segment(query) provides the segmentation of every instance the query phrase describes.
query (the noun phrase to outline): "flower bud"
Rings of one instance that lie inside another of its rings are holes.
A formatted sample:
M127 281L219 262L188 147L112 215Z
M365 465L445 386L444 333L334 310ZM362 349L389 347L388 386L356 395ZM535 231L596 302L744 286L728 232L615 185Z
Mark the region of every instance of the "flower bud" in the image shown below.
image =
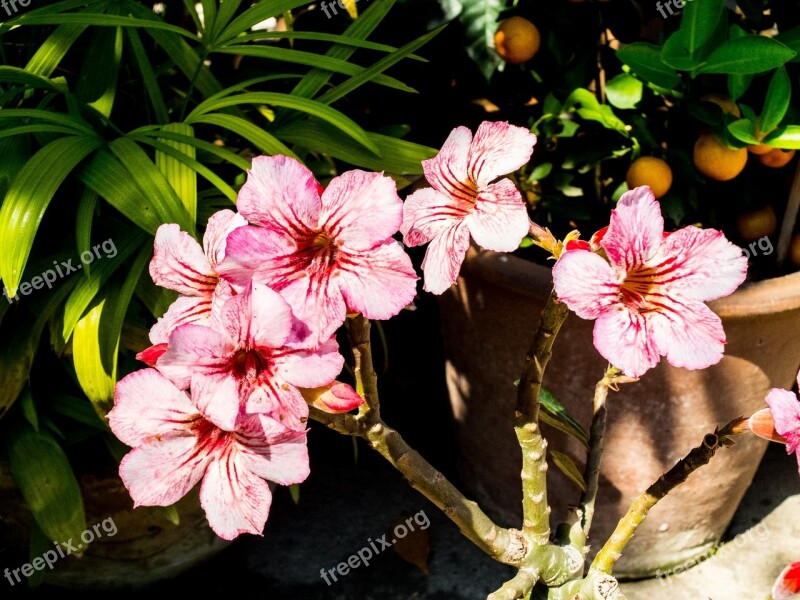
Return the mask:
M301 393L308 404L325 412L335 414L348 412L364 403L364 398L359 395L352 387L344 383L334 381L332 384L318 388L310 389L302 389Z

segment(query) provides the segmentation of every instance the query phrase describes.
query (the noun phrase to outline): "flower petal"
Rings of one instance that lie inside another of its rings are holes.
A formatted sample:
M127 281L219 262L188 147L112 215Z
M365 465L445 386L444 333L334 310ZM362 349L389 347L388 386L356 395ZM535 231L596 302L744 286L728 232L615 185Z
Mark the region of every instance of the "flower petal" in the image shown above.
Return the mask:
M285 381L277 375L271 374L251 390L245 401L245 409L248 414L266 414L279 421L285 426L294 430L301 431L305 429L309 411L308 406L297 388Z
M456 282L467 250L470 242L469 231L466 225L462 222L457 224L435 238L428 247L422 265L424 276L424 289L434 294L440 295Z
M115 388L114 408L108 413L109 425L114 433L123 443L133 447L139 446L156 437L182 433L189 430L188 421L198 412L187 394L179 390L165 377L154 369L142 369L128 375L118 382Z
M648 264L658 272L657 280L671 290L678 290L681 296L700 301L708 301L729 295L739 287L746 277L748 262L741 249L727 240L722 232L711 229L700 229L691 225L668 235L659 252Z
M223 539L231 540L243 533L262 535L271 505L272 495L267 483L245 467L236 448L233 448L209 465L202 483L200 493L201 506L206 513L209 524L216 534Z
M499 252L510 252L516 250L529 230L529 220L526 207L519 192L510 179L504 179L494 184L490 185L481 191L474 209L465 219L471 234L476 243L485 248Z
M220 262L222 261L225 255L226 242L227 236L235 229L247 225L246 219L241 215L229 210L221 210L211 216L208 221L206 230L203 239L204 252L212 269Z
M176 328L182 325L191 323L207 325L210 319L212 307L212 294L205 293L201 295L193 296L180 296L171 304L167 311L153 326L150 331L150 339L153 344L167 343L170 335Z
M154 243L154 255L149 267L150 274L156 285L174 290L183 295L210 295L216 286L217 278L198 242L188 234L180 230L178 224L163 224L157 230Z
M211 374L195 373L191 379L191 387L192 397L197 407L205 419L224 431L233 431L242 408L236 380L229 373L215 373Z
M664 223L660 207L648 186L641 186L623 194L616 207L612 212L610 224L601 244L613 264L622 267L628 271L635 267L640 266L654 256L662 244Z
M406 199L403 208L403 222L400 229L404 236L403 241L405 245L413 247L427 243L465 218L474 207L474 202L468 201L448 195L431 188L425 188L415 192Z
M379 173L371 173L359 170L351 170L333 179L322 196L322 208L319 220L321 228L342 248L350 250L366 250L384 242L398 231L402 221L403 204L398 196L395 181Z
M283 485L290 485L300 483L308 477L310 470L306 433L291 430L270 417L259 415L259 417L248 420L248 425L240 430L236 437L239 448L240 460L246 468L262 478Z
M772 589L772 600L797 600L800 596L800 562L795 562L783 570L777 579Z
M554 287L559 300L563 302L582 319L595 319L620 304L619 297L620 281L614 270L603 258L592 252L580 248L563 253L553 268Z
M647 313L648 325L658 351L674 366L693 370L706 368L719 362L723 356L726 339L720 318L702 302L685 299L679 301L674 298L663 297L663 301L668 310Z
M791 453L798 449L797 442L800 437L800 403L794 393L781 389L772 389L766 397L766 401L774 418L776 432L787 439L787 451Z
M613 365L617 367L630 377L638 378L648 370L659 363L659 354L651 337L644 317L627 309L620 307L600 316L595 323L594 330L594 344L599 353Z
M292 329L293 317L290 306L278 293L264 285L250 283L243 292L229 299L212 317L212 327L225 333L233 345L239 348L251 348L260 347L279 348L285 344Z
M492 122L486 121L481 124L476 132L469 155L468 171L471 179L476 182L479 188L483 188L497 178L517 170L529 161L538 138L527 129L511 125L506 122Z
M158 360L156 368L180 388L185 390L189 385L193 374L197 372L209 373L217 371L226 365L228 355L233 349L223 334L211 328L193 324L180 326L171 334L168 349Z
M284 156L259 156L254 158L245 183L242 187L237 198L237 206L239 213L252 223L273 228L290 238L317 228L321 204L318 185L311 171L295 159Z
M339 287L338 278L333 278L323 273L314 273L294 280L279 291L292 308L296 318L295 325L290 342L294 345L301 345L305 347L314 348L327 341L346 320L346 305Z
M201 479L210 460L209 454L198 451L197 438L193 435L155 439L129 452L121 461L119 475L134 501L134 506L168 506L175 503L188 493Z
M340 270L338 282L349 312L359 312L371 319L388 319L396 315L406 306L412 302L416 294L417 277L410 259L398 242L390 240L384 244L371 250L355 254L340 253L337 263Z
M141 361L151 367L155 366L158 360L166 351L168 347L168 343L158 343L143 350L136 355L136 359Z
M467 128L462 126L454 129L448 137L439 153L433 158L422 162L423 169L427 180L435 190L463 201L473 202L477 191L474 182L469 180L468 161L472 137L471 131Z
M296 387L313 388L329 384L340 374L344 364L344 358L339 352L338 344L335 339L330 339L315 350L298 350L284 353L273 361L277 374L288 383Z
M285 286L288 282L302 275L307 265L298 263L295 254L297 247L296 241L273 228L249 226L236 229L227 237L226 258L215 268L222 278L242 288L246 287L252 279L260 283L265 283L273 289L278 290Z

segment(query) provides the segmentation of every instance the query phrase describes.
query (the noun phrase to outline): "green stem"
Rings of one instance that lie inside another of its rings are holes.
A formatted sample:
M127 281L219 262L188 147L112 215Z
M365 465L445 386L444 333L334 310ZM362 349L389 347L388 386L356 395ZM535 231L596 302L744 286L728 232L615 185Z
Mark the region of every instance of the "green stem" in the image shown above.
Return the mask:
M709 462L719 448L731 442L725 437L715 433L706 435L701 445L695 448L642 494L636 498L626 514L620 521L613 533L593 561L591 571L610 574L615 564L652 507L675 488L684 482L695 471Z
M519 384L515 418L515 432L522 451L523 527L523 535L533 543L541 545L548 543L550 535L549 517L550 511L547 500L546 473L547 469L546 456L547 443L541 434L538 422L539 404L539 396L545 369L551 357L553 344L558 333L568 314L566 305L558 301L553 291L548 299L542 312L541 320L525 363Z

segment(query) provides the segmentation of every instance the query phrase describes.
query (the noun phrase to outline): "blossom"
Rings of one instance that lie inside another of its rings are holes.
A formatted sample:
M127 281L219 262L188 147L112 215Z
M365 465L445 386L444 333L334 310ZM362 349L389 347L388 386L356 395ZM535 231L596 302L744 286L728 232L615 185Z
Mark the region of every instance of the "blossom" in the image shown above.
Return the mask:
M332 384L314 389L305 389L300 391L308 404L325 412L335 414L348 412L364 403L364 399L350 385L335 380Z
M314 388L330 384L340 372L344 363L335 340L329 339L313 350L298 348L292 344L293 315L290 307L280 295L264 285L251 283L239 294L226 301L220 309L213 312L209 326L190 324L180 326L171 333L166 351L157 358L154 366L183 390L198 379L206 386L217 385L221 391L203 398L208 404L201 407L208 416L225 428L233 428L242 402L247 413L264 413L277 419L293 429L303 429L308 415L308 407L298 388ZM236 386L221 385L228 380L234 381Z
M776 581L772 589L772 600L796 600L800 599L800 562L795 562L784 569Z
M435 294L441 294L455 282L472 236L476 243L487 249L503 252L515 251L530 228L526 205L511 179L496 179L518 169L530 159L537 137L526 129L501 122L483 122L474 136L465 126L453 130L437 156L423 163L425 177L432 187L417 191L407 198L403 208L403 222L401 228L406 246L417 246L430 242L423 261L424 289Z
M348 312L358 312L371 319L387 319L399 313L415 296L417 279L410 260L398 242L391 238L398 230L402 217L402 203L397 195L395 182L381 174L354 170L335 177L324 192L305 166L285 156L255 158L237 200L238 210L252 225L238 229L229 235L226 258L217 268L220 274L235 285L244 287L251 278L281 293L292 307L301 327L296 333L311 347L326 341L344 321Z
M203 239L203 248L188 233L180 231L178 224L165 224L160 226L156 233L153 258L150 264L150 275L157 285L176 291L181 295L151 329L150 338L153 344L166 343L171 332L180 325L190 323L207 323L210 318L212 306L225 300L232 294L226 284L218 285L219 281L215 268L224 256L227 236L232 230L247 224L244 218L230 210L216 212L209 220Z
M786 390L777 388L770 390L765 400L769 407L754 414L749 421L750 428L755 434L770 440L785 443L788 454L797 453L798 466L800 470L800 403L794 394ZM800 373L798 373L798 385L800 385Z
M625 193L611 216L610 225L599 243L608 260L593 252L579 248L567 251L560 258L552 270L557 297L580 317L596 321L594 328L594 345L602 356L629 376L638 377L657 364L663 355L674 366L700 370L721 360L726 340L720 319L703 303L730 294L744 281L748 262L740 249L728 241L720 231L688 227L666 235L660 208L649 188L644 186Z
M155 369L143 369L127 376L118 383L115 390L115 405L108 415L110 427L119 440L134 448L122 459L119 475L137 506L169 506L181 499L201 480L200 501L211 527L220 537L230 540L242 533L261 534L270 510L271 494L268 480L285 486L301 482L310 474L305 432L292 431L265 415L250 416L242 415L232 427L220 422L203 408L214 404L213 396L235 392L233 381L226 381L217 386L200 376L193 378L190 394L180 390Z

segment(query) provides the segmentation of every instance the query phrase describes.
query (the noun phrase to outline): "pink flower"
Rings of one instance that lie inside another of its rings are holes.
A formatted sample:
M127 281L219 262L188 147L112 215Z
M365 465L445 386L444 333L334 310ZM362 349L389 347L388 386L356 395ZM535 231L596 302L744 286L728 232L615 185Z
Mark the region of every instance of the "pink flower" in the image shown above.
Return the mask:
M800 471L800 403L794 393L785 390L776 388L770 391L766 398L769 408L756 413L751 417L749 422L751 431L761 437L786 444L788 454L797 453L798 466ZM798 385L800 385L800 373L798 373Z
M154 369L144 369L128 375L116 385L115 406L108 416L111 429L120 440L133 448L123 459L120 466L120 476L137 506L169 506L183 497L201 480L200 500L211 527L220 537L231 540L242 533L262 534L271 504L271 490L266 480L288 485L304 481L310 472L305 433L290 430L266 416L241 416L232 428L220 423L203 408L214 404L213 396L235 392L234 382L230 380L217 386L200 377L193 378L190 395L180 390Z
M264 413L279 420L292 429L304 429L309 409L298 388L314 388L330 384L340 372L344 362L335 340L329 338L315 350L300 349L293 345L291 336L294 320L290 307L281 296L264 285L250 283L243 292L226 301L224 305L213 313L209 327L192 324L180 326L171 333L167 350L156 360L155 367L182 389L199 380L205 386L217 385L221 392L202 398L210 404L200 406L206 415L226 429L232 429L242 404L248 413ZM222 385L231 380L236 386Z
M153 258L150 264L150 275L157 285L179 292L181 295L151 329L150 338L153 344L165 343L174 329L182 324L193 323L206 324L210 318L212 305L222 302L232 294L226 285L218 286L218 278L215 268L224 256L227 235L235 229L247 224L243 217L229 210L216 212L209 220L203 240L203 248L188 234L180 230L177 224L162 224L156 233Z
M611 222L600 243L608 258L580 248L565 252L554 266L553 275L556 293L580 318L597 320L594 327L594 345L603 357L632 377L638 377L657 364L663 355L674 366L699 370L717 363L721 358L726 340L720 319L703 303L732 293L746 277L747 261L740 249L729 242L720 231L690 227L665 235L660 207L648 187L640 187L624 194L611 216Z
M406 246L417 246L430 242L422 265L425 281L424 290L440 295L455 282L472 236L476 243L488 249L503 252L515 251L530 228L525 204L511 179L494 180L518 169L530 159L537 138L527 130L501 122L483 122L474 137L466 126L453 129L437 157L423 162L426 179L433 187L417 191L407 198L403 210L402 232Z
M773 586L772 593L772 600L800 600L800 562L794 562L783 570Z
M220 274L238 286L245 286L251 278L281 293L290 304L302 328L297 332L313 347L327 340L344 321L348 312L359 312L370 319L387 319L399 313L415 296L417 279L410 260L399 243L391 238L400 227L402 208L393 180L380 174L353 170L334 178L323 193L310 171L300 163L284 156L255 158L246 183L241 189L237 202L239 213L255 225L238 229L229 236L226 259L217 267Z
M305 399L308 404L325 412L335 414L348 412L358 407L364 403L364 399L349 385L335 380L332 384L313 389L305 389L301 391Z

